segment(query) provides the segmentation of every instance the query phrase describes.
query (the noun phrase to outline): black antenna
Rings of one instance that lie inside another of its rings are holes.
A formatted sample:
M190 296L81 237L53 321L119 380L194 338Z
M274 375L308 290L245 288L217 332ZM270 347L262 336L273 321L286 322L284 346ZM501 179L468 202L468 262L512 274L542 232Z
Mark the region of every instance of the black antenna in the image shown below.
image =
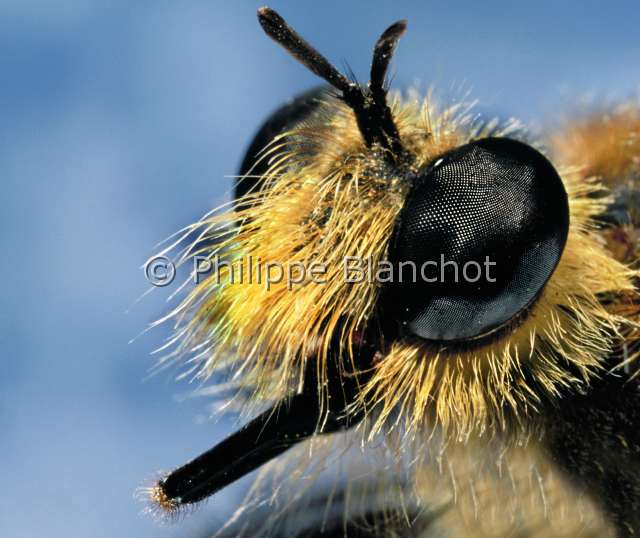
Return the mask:
M387 89L385 82L386 74L392 57L399 40L406 30L408 24L404 19L390 26L380 37L375 45L371 69L369 87L373 104L372 115L378 115L382 130L387 136L390 142L390 149L395 155L403 151L398 131L386 101Z
M372 93L377 94L382 96L386 95L386 89L384 88L385 78L390 62L400 37L405 33L407 27L407 23L404 19L395 23L385 30L378 40L374 48L374 53L370 76L370 82L369 86Z
M389 151L392 160L403 151L398 131L386 101L387 91L385 87L385 78L392 55L400 38L406 30L406 21L398 21L385 30L375 45L371 73L371 80L366 90L345 77L323 56L290 27L278 13L267 7L258 9L258 20L266 34L279 44L301 63L314 73L342 92L342 98L354 111L359 128L368 147L378 144Z

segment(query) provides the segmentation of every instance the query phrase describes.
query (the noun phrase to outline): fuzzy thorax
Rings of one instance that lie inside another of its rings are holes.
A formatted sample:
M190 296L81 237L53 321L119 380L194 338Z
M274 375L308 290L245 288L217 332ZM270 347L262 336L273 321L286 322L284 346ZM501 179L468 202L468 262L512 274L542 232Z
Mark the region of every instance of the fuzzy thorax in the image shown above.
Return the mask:
M477 124L462 105L438 110L431 99L403 101L395 96L391 107L406 153L399 164L386 158L380 147L366 148L351 110L337 99L328 99L311 118L275 139L260 157L269 160L269 171L262 179L261 190L247 194L235 210L205 218L197 226L201 233L189 252L218 261L217 269L199 283L178 309L178 355L189 355L201 378L224 372L258 407L300 389L306 364L312 360L319 373L318 391L323 391L328 361L340 355L340 372L354 371L354 349L375 312L380 285L374 282L349 283L343 277L343 259L351 256L376 262L385 260L394 225L405 200L411 174L445 152L477 138L513 134L516 125ZM632 273L608 254L591 220L604 209L604 201L593 196L599 187L572 169L562 172L570 203L571 223L566 248L557 269L526 317L484 345L437 347L410 339L382 343L371 376L354 407L372 412L372 432L378 431L399 415L414 433L426 427L443 427L457 437L501 429L531 412L543 399L584 384L601 369L603 357L610 353L625 319L604 306L600 298L633 293ZM267 285L255 275L256 263L264 268L269 262L284 267L311 267L315 261L327 269L323 279L309 275L292 287L285 281Z
M599 177L603 182L612 187L622 184L631 184L640 178L640 98L619 105L611 110L592 113L581 119L572 121L552 139L554 151L562 161L579 163L583 166L587 174Z

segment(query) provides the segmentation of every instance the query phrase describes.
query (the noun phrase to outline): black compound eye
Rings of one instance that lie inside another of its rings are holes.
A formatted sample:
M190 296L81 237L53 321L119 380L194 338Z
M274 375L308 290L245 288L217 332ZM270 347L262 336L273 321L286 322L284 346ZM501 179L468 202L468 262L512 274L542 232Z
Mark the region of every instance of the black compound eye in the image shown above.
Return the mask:
M388 258L397 272L385 295L385 311L390 313L401 323L404 333L435 341L471 340L492 333L522 314L538 297L559 261L566 241L569 223L568 199L560 177L550 162L539 152L526 144L509 139L486 138L452 150L422 171L415 180L397 222Z

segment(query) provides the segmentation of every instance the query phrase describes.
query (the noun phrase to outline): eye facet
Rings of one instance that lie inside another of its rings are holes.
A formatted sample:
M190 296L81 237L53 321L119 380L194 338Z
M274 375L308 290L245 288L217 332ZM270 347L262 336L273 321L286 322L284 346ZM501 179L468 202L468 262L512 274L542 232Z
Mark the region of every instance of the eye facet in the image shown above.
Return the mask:
M390 247L389 260L403 278L396 278L385 295L385 309L389 308L405 333L435 341L460 341L478 338L500 329L524 312L537 298L559 262L568 235L569 215L567 196L561 180L553 165L537 150L521 142L503 138L487 138L467 144L445 154L418 174L401 211ZM405 270L407 266L417 268L416 278Z

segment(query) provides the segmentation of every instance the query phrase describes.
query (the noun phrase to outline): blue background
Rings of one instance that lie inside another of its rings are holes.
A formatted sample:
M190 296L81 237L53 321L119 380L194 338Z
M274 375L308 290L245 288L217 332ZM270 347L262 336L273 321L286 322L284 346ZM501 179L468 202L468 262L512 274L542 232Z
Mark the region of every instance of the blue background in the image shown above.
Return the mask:
M162 527L139 514L141 508L131 493L158 469L169 469L210 446L232 428L231 423L206 421L209 402L201 398L175 401L191 387L173 382L174 371L144 379L155 360L148 355L169 333L159 328L129 344L129 340L167 309L163 290L133 304L147 288L140 266L153 251L153 245L225 199L247 141L266 114L288 97L317 83L315 78L265 38L254 19L258 2L165 2L4 0L0 5L0 180L3 204L0 213L1 278L0 339L2 354L0 376L0 537L196 536L228 515L242 487L236 487L214 498L201 510L178 526ZM386 25L399 18L409 18L409 31L398 48L394 87L435 85L443 96L458 96L470 89L484 112L517 116L537 127L559 123L564 115L589 103L610 102L637 94L640 87L640 3L631 1L477 2L335 2L272 1L272 5L338 66L347 60L361 81L366 79L373 42Z

